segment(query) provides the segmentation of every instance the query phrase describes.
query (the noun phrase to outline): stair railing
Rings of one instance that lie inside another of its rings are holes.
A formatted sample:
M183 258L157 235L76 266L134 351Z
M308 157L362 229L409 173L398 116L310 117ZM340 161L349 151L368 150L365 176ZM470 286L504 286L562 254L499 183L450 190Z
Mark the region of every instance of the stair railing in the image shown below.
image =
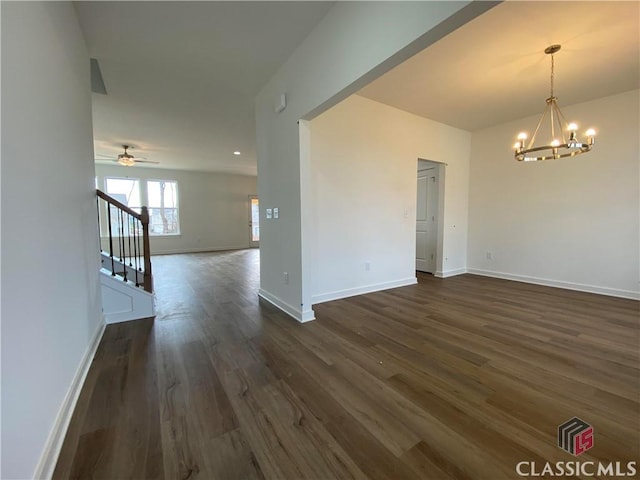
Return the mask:
M111 271L112 276L121 276L126 281L134 282L136 286L141 287L149 293L153 293L152 276L152 270L150 256L149 227L149 214L147 206L143 206L139 213L98 189L96 189L96 196L99 230L101 238L100 246L102 254L108 254L109 264L107 269ZM108 244L103 248L102 235L108 232ZM101 222L101 211L104 216L106 210L106 229Z

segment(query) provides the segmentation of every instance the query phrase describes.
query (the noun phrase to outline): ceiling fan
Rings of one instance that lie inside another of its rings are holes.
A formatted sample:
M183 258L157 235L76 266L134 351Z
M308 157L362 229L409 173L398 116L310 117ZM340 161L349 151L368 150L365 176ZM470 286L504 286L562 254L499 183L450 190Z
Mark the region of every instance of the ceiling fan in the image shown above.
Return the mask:
M124 166L132 166L138 163L160 164L159 162L146 160L146 157L137 157L128 153L128 149L133 149L134 147L127 145L122 145L124 152L120 154L115 158L107 155L97 154L99 156L110 158L114 162Z

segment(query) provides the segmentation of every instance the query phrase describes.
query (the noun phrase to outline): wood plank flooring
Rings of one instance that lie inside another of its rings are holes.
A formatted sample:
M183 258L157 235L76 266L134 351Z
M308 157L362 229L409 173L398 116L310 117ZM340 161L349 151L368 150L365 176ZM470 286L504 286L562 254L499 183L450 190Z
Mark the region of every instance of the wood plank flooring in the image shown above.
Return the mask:
M158 317L107 327L78 402L53 478L156 479L503 479L518 478L514 467L519 462L576 461L556 445L557 426L576 415L594 427L594 447L578 457L579 461L638 461L640 456L640 335L638 302L468 275L441 280L421 273L417 285L316 305L317 321L301 325L257 297L259 251L248 251L154 257Z

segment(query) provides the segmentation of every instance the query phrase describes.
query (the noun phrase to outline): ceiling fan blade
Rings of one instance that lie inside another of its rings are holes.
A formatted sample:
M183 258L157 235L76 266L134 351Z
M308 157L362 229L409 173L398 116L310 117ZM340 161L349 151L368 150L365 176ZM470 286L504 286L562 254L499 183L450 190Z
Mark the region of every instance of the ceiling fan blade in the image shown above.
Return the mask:
M161 162L155 161L143 160L139 160L136 158L133 160L137 163L147 163L154 164L158 164Z
M111 159L116 158L111 155L106 155L98 153L96 153L95 156L98 156L107 158Z

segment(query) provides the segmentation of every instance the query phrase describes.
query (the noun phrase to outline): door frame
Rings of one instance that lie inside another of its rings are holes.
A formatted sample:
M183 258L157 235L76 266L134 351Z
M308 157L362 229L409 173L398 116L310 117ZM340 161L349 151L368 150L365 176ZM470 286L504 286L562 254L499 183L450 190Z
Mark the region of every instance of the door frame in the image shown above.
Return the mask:
M437 170L437 222L437 235L435 271L433 273L434 276L439 277L443 276L444 264L444 222L446 171L447 163L422 158L418 158L416 166L416 178L421 167L425 165L434 166ZM417 182L416 184L416 195L417 193Z
M439 215L437 210L438 202L438 170L436 166L419 161L417 173L417 196L418 202L416 206L416 250L415 267L416 271L434 274L436 270L437 236L437 231ZM424 258L419 257L418 253L422 253L422 249L417 248L421 245L419 234L423 234L426 249ZM418 218L418 212L424 210L424 218ZM420 193L423 187L425 192Z

